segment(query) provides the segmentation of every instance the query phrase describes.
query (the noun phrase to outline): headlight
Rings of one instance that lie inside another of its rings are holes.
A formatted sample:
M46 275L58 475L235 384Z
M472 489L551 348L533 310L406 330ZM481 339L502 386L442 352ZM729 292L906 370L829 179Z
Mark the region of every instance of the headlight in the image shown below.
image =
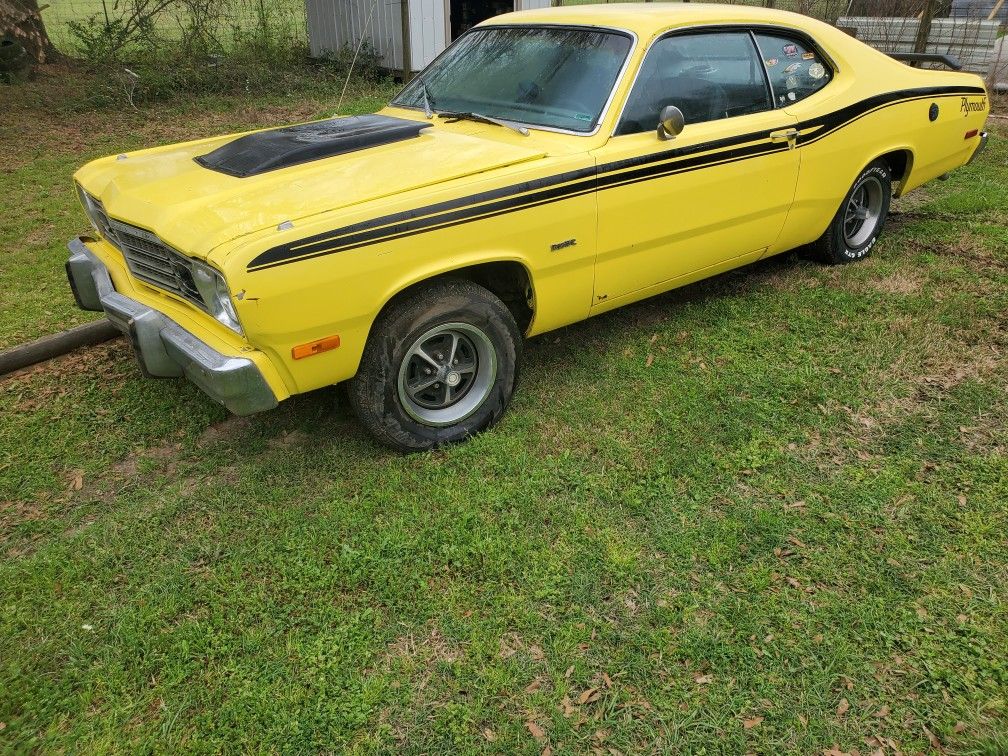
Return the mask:
M194 260L192 264L193 279L203 299L209 313L220 322L238 333L243 332L226 284L222 275L212 267Z

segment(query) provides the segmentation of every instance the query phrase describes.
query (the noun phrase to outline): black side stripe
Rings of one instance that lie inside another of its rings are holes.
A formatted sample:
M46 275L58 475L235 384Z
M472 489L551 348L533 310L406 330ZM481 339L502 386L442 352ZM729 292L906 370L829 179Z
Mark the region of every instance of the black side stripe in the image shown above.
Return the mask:
M788 146L769 142L771 129L622 160L503 187L368 220L271 248L253 259L247 267L250 272L366 246L381 241L388 241L574 197L595 191L616 187L787 150ZM889 105L943 96L986 94L982 87L934 87L906 90L875 96L822 117L797 124L787 124L779 128L799 128L798 147L811 144L860 119Z
M798 125L799 130L820 126L820 131L799 138L799 145L811 143L831 134L837 130L890 105L940 97L962 95L982 95L987 94L982 87L930 87L898 91L875 96L833 112L821 118L807 121Z
M451 211L467 208L473 219L481 218L497 209L519 209L540 205L544 199L558 199L577 196L596 188L596 176L601 173L670 160L693 154L769 138L770 130L761 132L733 137L614 162L601 167L591 167L504 187L369 220L272 248L261 254L250 263L249 270L263 268L361 246L360 241L399 237L402 232L415 227L402 225L423 217L435 215L440 217L423 222L425 228L441 227L441 215L446 223L463 216ZM510 201L487 204L494 200L506 198ZM559 191L553 188L562 184L570 184ZM709 155L703 162L716 158Z
M554 202L558 198L536 195L531 198L525 197L491 206L481 206L459 214L456 219L445 220L443 215L397 226L394 234L388 234L386 228L360 234L355 237L343 237L338 247L329 247L299 257L255 268L255 270L359 248L373 244L378 240L391 241L430 231L451 227L481 219L499 216L520 209L526 209ZM697 165L684 167L677 165L662 171L661 176L688 172L718 164L726 164L748 159L758 151L751 148L738 151L737 155L719 153ZM648 175L615 182L623 176L615 176L610 186L638 183L656 177L650 171ZM564 193L559 199L567 199L596 191L596 183L584 182L589 185L575 193ZM758 145L759 153L788 150L787 146L771 145Z
M502 211L511 211L584 194L598 189L630 183L706 166L714 162L731 161L737 156L751 156L771 151L786 150L787 146L764 143L692 158L607 176L601 179L594 177L571 185L554 187L533 193L423 218L401 222L355 233L340 233L338 237L328 238L308 244L301 244L293 248L300 259L361 246L379 239L395 239L416 230L427 230L453 225L457 221L498 215Z

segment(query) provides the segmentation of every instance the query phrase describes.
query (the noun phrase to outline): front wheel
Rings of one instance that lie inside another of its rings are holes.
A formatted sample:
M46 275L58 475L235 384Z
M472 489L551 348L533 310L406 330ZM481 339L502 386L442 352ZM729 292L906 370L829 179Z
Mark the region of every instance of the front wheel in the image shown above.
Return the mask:
M404 452L419 451L463 440L495 423L507 408L514 389L521 350L521 337L513 316L501 300L486 289L466 280L441 280L422 287L390 305L375 324L367 342L357 375L349 382L348 395L354 411L368 430L383 444Z
M892 182L891 169L885 161L879 160L869 165L857 178L823 236L811 246L815 254L822 262L829 264L843 264L861 259L867 255L876 244L889 212L892 193Z

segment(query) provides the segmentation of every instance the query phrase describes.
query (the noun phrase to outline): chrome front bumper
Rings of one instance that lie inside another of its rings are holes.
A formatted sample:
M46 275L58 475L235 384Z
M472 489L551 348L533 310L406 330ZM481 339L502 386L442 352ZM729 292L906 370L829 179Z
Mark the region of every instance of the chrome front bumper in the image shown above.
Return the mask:
M67 276L77 304L83 309L104 312L109 320L129 339L144 374L150 377L186 377L212 398L237 415L246 415L274 408L278 401L255 363L248 359L221 354L162 313L115 291L106 267L79 238L68 242L70 256L66 264Z

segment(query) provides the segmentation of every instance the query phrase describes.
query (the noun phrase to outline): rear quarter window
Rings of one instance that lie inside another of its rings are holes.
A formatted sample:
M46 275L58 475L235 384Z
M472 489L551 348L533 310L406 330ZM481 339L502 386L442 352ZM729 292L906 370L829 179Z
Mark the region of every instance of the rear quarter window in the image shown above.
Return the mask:
M757 32L756 37L769 77L776 106L783 107L800 101L819 91L829 84L833 77L833 72L829 64L819 55L817 51L799 38L777 33Z

